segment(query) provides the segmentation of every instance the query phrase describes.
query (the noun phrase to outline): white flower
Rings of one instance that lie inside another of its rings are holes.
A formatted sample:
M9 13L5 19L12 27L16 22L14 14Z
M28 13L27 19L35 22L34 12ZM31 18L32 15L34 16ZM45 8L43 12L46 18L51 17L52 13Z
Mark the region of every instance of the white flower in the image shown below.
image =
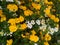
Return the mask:
M4 33L4 37L5 36L8 34Z
M42 26L44 23L45 25L45 20L43 18L41 21Z
M37 45L37 43L33 44L36 45Z
M34 20L31 20L31 24L34 25L35 24Z
M43 25L38 27L40 28L38 29L45 31L47 26L48 25Z
M54 28L50 28L49 31L49 33L53 35L54 31L55 33Z
M26 23L31 23L28 21L26 21Z
M21 2L19 1L17 1L20 6Z
M55 32L58 32L58 28L56 26L54 29Z
M14 0L5 0L8 2L14 2Z
M2 9L1 5L0 8L1 9Z
M39 29L42 30L44 28L41 26L39 26Z
M58 28L54 27L56 28L52 28L54 31L55 32L59 31L58 30Z
M49 33L53 35L53 33L58 31L58 28L54 27L56 28L53 28L49 27Z
M36 22L39 26L40 24L40 20L36 20Z
M3 0L0 0L1 1Z
M10 32L10 34L13 34L13 32Z
M45 13L45 17L49 17L46 15Z
M12 37L12 35L9 36Z
M13 15L14 16L18 16L15 12ZM10 12L11 12L11 11L10 10Z
M32 28L32 24L30 22L29 24L28 22L27 27L31 29Z
M53 35L54 33L54 31L50 31L52 32L48 31L49 34Z
M11 35L9 34L11 33L6 33L7 36Z
M43 25L43 30L46 30L47 25Z

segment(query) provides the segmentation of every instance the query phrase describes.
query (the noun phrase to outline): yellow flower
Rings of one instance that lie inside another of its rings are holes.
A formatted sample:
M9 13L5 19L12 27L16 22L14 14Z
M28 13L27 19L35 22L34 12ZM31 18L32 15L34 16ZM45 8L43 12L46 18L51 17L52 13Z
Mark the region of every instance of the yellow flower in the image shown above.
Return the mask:
M16 23L20 23L20 19L19 18L15 18L15 21Z
M3 15L3 12L0 8L0 22L6 21L6 17L7 16Z
M49 17L51 17L51 14L46 15Z
M54 22L59 22L59 18L55 18Z
M5 45L12 45L13 41L14 40L10 39L8 41L7 39L7 44Z
M46 8L46 10L44 10L45 14L48 14L46 15L50 14L50 9Z
M39 37L35 35L30 35L30 39L29 37L30 41L37 42L39 39Z
M33 11L29 10L30 17L33 13Z
M8 9L13 12L16 12L18 9L17 5L13 4L9 4L7 5L7 9Z
M51 40L51 36L49 34L45 34L44 40L45 38L46 41L50 41Z
M6 17L5 16L1 17L1 21L0 19L1 22L6 21Z
M46 15L49 15L50 14L50 10L52 7L53 6L48 6L44 11Z
M19 17L20 22L23 22L24 21L24 17L22 16Z
M25 34L26 38L30 39L29 38L30 33L26 32Z
M55 20L55 15L51 15L50 19L51 18L53 20Z
M21 35L24 39L26 36L22 34Z
M24 34L27 36L29 36L29 33L27 32Z
M32 3L33 8L37 9L35 10L40 10L41 6L40 4Z
M22 23L20 29L24 30L25 28L26 30L27 26L24 22L23 25Z
M22 16L18 17L20 18L15 18L15 22L18 23L23 22L24 21L24 17Z
M9 28L10 32L16 32L18 28L16 25L10 25Z
M24 36L24 34L22 34L20 35L24 38L29 38L29 33L27 31Z
M32 32L31 30L32 34L36 34L36 33L33 29Z
M25 10L27 9L26 6L19 6L20 9Z
M42 31L40 31L40 35L42 35Z
M0 8L0 17L3 13L1 9Z
M29 16L29 13L27 9L25 12L24 10L24 15L27 16Z
M53 2L50 1L49 3L48 0L44 0L44 3L50 5L54 4L53 3Z
M10 25L15 25L16 21L15 23L15 19L12 18L8 20L8 23L12 24Z
M28 16L33 14L34 13L30 10L25 10L24 13L25 16Z
M49 43L48 42L44 42L44 45L49 45Z

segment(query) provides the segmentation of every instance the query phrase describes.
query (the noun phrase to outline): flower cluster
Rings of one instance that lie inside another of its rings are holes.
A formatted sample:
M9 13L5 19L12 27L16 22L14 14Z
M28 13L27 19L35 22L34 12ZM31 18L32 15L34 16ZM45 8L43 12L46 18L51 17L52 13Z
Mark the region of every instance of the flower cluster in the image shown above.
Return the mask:
M47 0L1 0L0 3L1 4L0 7L0 42L4 44L2 45L18 45L16 44L21 45L41 45L39 44L44 45L52 45L52 44L54 40L52 40L54 36L53 35L58 32L59 32L59 25L60 19L59 21L60 17L60 16L58 12L60 11L58 9L57 11L55 4L57 2L53 2L56 0L51 1Z

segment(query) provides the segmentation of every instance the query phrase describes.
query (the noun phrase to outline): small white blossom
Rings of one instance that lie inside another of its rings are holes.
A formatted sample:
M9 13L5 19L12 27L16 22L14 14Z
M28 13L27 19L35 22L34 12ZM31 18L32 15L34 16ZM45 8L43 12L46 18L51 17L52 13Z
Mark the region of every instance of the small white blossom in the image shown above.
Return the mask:
M13 32L10 32L10 34L13 34Z
M39 26L40 24L40 20L36 20L36 22Z
M4 33L4 37L5 36L8 34Z
M26 23L31 23L28 21L26 21Z
M33 44L36 45L37 45L37 43Z
M43 25L43 31L45 31L47 26L48 25Z
M41 26L39 26L39 29L42 30L44 28Z
M7 34L8 37L10 34Z
M56 26L54 29L55 32L58 32L58 28Z
M12 37L12 35L9 36Z
M0 8L1 9L2 9L1 5Z
M13 15L14 16L18 16L15 12ZM11 11L10 10L10 12L11 12Z
M49 34L53 35L54 33L54 31L50 31L52 32L48 31Z
M31 29L32 28L32 24L30 22L29 24L28 22L27 27Z
M41 21L42 26L43 25L45 24L45 20L43 18Z
M51 28L50 27L49 32L52 36L55 31L54 30L54 28Z
M45 13L45 17L49 17L46 15Z
M20 6L21 2L19 1L17 1Z
M53 33L58 31L58 28L57 27L53 28L49 27L49 33L53 35Z
M38 29L45 31L47 26L48 25L43 25L38 27L40 28Z
M14 2L14 0L5 0L8 2Z
M57 43L60 44L60 40L57 40Z
M0 0L1 1L3 0Z
M35 24L34 20L31 20L31 24L34 25Z

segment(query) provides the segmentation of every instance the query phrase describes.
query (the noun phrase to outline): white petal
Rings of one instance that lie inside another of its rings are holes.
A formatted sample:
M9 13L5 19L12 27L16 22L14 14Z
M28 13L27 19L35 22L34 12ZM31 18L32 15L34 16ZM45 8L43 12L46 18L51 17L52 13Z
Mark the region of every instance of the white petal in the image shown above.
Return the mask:
M54 30L56 33L58 30L58 28L55 27Z
M28 21L26 21L26 23L31 23Z
M50 28L50 34L53 34L55 32L54 29L55 28Z
M37 45L37 43L33 44L36 45Z
M36 22L39 26L40 24L40 20L36 20Z
M19 6L21 3L19 0L18 2Z
M39 26L39 29L42 30L44 28L41 26Z
M45 20L43 18L41 21L42 26L44 23L45 25Z
M32 28L32 24L30 22L29 24L28 22L27 27L31 29Z
M1 5L0 8L1 9L2 9Z
M14 0L5 0L8 2L14 2Z
M10 34L13 34L13 32L10 32Z
M34 25L35 24L34 20L31 20L31 24Z

